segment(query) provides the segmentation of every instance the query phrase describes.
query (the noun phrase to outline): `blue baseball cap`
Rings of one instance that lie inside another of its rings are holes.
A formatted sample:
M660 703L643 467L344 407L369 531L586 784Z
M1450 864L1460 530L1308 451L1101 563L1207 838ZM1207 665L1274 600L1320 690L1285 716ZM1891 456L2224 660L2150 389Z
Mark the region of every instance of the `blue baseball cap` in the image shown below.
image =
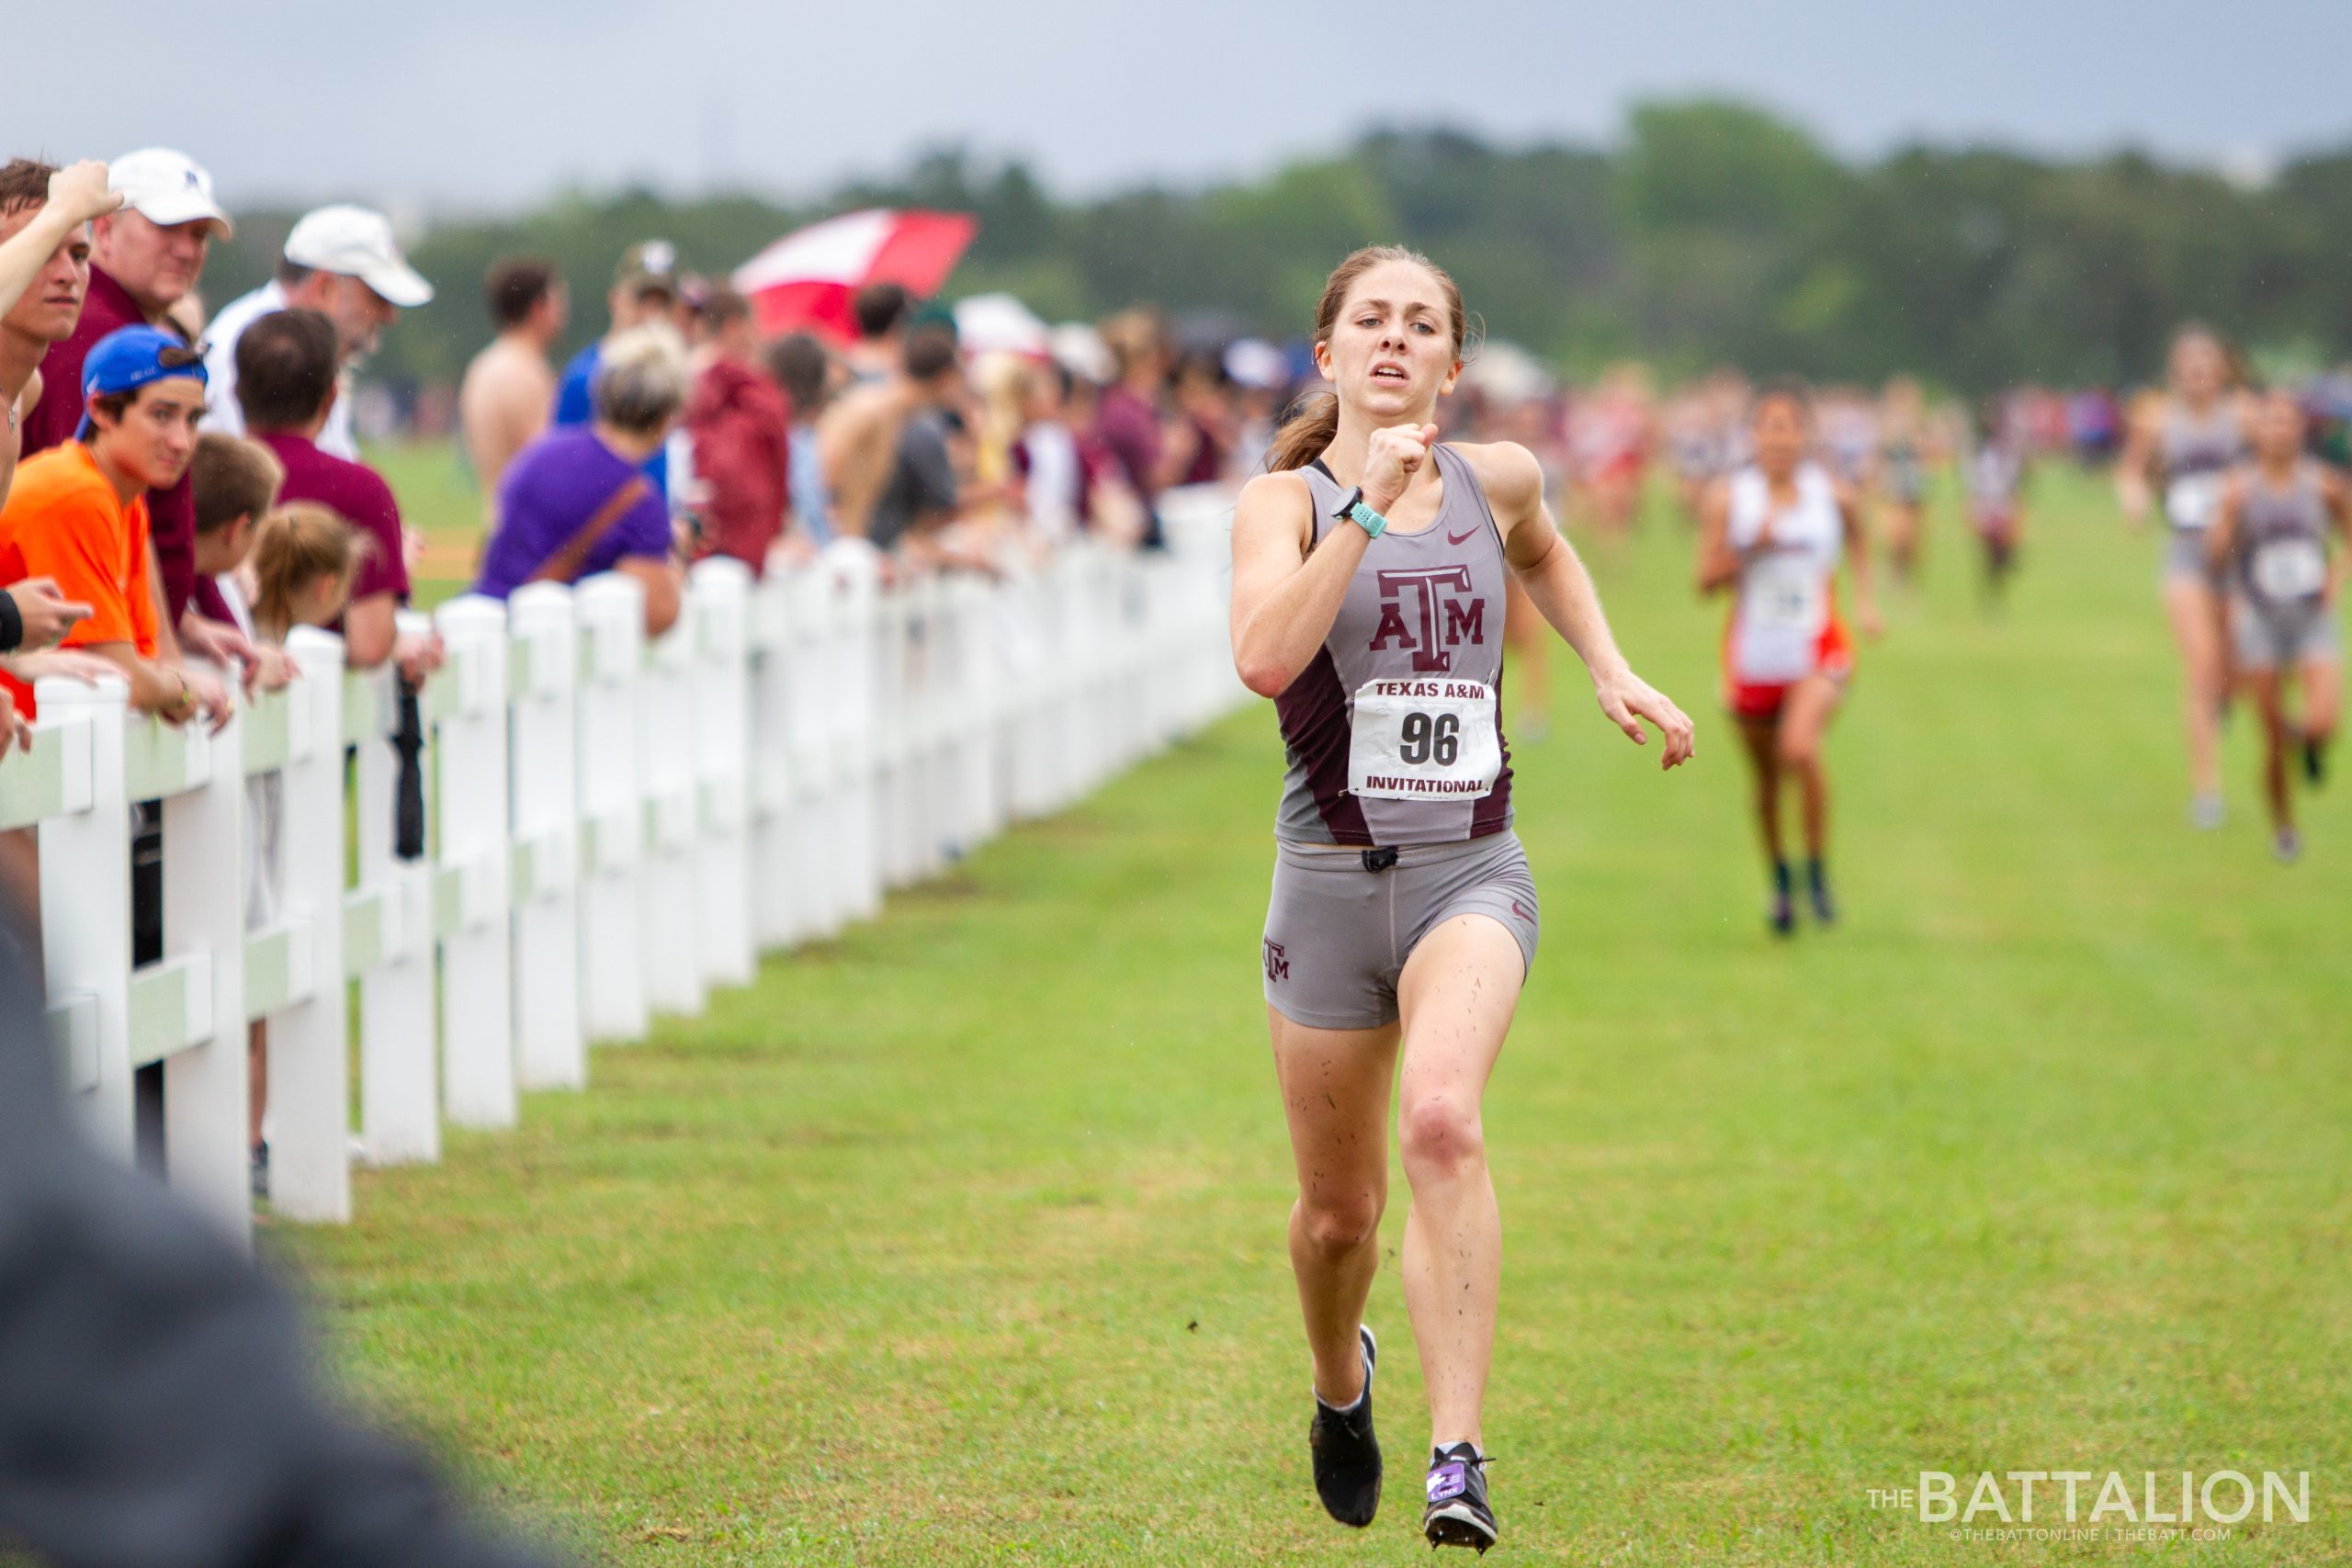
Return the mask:
M82 390L85 411L74 438L85 441L95 428L85 407L90 396L125 393L161 379L183 377L205 385L209 379L201 355L173 334L147 324L121 327L98 341L86 355L82 369Z

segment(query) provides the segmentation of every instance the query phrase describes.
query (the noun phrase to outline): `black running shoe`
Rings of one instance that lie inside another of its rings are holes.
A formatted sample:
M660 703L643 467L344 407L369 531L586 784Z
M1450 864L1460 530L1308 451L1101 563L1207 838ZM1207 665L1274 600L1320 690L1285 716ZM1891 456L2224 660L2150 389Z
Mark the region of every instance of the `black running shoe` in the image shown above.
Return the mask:
M1498 1529L1488 1502L1485 1468L1489 1461L1467 1442L1434 1450L1426 1481L1427 1500L1422 1526L1432 1549L1448 1545L1474 1547L1482 1556L1498 1540Z
M1832 897L1826 871L1817 861L1808 870L1808 894L1815 923L1825 926L1834 925L1837 918L1836 906Z
M1790 894L1784 890L1775 893L1768 908L1768 925L1773 935L1783 937L1792 935L1795 929L1795 916L1793 904Z
M1363 1393L1354 1406L1342 1412L1317 1399L1308 1435L1315 1483L1322 1504L1336 1521L1359 1529L1368 1526L1376 1515L1381 1492L1382 1458L1374 1430L1371 1393L1377 1346L1369 1326L1360 1326L1364 1378Z

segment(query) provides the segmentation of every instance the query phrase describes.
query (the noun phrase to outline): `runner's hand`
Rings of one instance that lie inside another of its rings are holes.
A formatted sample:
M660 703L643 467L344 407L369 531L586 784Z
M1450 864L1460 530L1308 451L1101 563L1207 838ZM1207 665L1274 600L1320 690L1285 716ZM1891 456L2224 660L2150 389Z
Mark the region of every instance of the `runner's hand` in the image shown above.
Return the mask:
M122 194L109 188L107 164L96 160L82 160L55 172L48 181L47 202L50 208L65 215L70 227L83 222L118 210L123 203Z
M1363 482L1365 504L1383 514L1404 494L1416 472L1428 461L1430 446L1438 433L1438 426L1433 423L1383 428L1372 434Z
M1596 698L1605 716L1639 746L1648 742L1640 720L1645 718L1657 727L1666 742L1661 769L1670 769L1695 756L1694 724L1674 703L1625 668L1607 677L1595 680Z

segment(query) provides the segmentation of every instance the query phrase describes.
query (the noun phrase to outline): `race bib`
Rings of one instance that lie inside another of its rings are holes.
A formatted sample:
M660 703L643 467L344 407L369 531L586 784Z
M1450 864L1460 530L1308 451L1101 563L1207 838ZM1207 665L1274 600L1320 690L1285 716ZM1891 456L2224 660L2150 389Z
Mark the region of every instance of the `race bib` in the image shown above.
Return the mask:
M2291 601L2317 597L2324 590L2326 566L2324 550L2317 540L2300 537L2271 541L2256 550L2249 567L2253 585L2263 598L2273 601Z
M1494 689L1481 682L1437 677L1368 681L1355 694L1351 724L1349 786L1352 794L1371 798L1438 800L1482 796L1490 791L1502 767Z
M2181 477L2173 480L2165 491L2165 512L2172 526L2183 529L2200 530L2210 525L2219 503L2225 478L2221 473L2202 473Z
M1752 567L1747 586L1747 611L1760 628L1810 635L1818 629L1823 613L1825 583L1815 562L1804 556L1780 556L1762 558Z

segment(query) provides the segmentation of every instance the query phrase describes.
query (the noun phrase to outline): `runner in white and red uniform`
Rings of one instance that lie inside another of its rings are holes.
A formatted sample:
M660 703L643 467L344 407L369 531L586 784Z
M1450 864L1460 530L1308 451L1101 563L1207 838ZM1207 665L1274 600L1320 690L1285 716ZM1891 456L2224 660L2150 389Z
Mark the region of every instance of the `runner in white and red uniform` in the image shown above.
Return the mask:
M1334 390L1285 426L1236 511L1231 626L1237 669L1251 690L1276 699L1289 764L1277 825L1278 852L1262 950L1268 1016L1299 1184L1289 1244L1312 1361L1316 1406L1308 1433L1316 1487L1328 1512L1347 1525L1369 1525L1379 1502L1382 1470L1369 1399L1377 1350L1363 1317L1379 1263L1392 1082L1400 1070L1398 1142L1412 1196L1400 1267L1429 1402L1433 1438L1421 1527L1432 1545L1491 1546L1498 1533L1487 1491L1482 1421L1500 1282L1500 1224L1483 1141L1481 1104L1535 947L1535 888L1510 822L1509 762L1498 711L1503 581L1510 575L1588 665L1602 712L1638 743L1645 717L1659 728L1668 768L1691 754L1690 720L1632 672L1609 633L1589 578L1549 515L1538 461L1517 443L1433 446L1436 403L1459 377L1466 313L1452 279L1413 253L1385 246L1354 253L1329 278L1317 311L1316 363Z
M1732 590L1736 598L1723 644L1724 701L1738 722L1757 776L1756 810L1773 879L1769 922L1775 934L1788 935L1794 924L1791 872L1784 848L1779 807L1781 781L1792 773L1800 786L1810 902L1820 924L1834 922L1835 911L1826 864L1827 790L1820 744L1852 669L1852 643L1837 606L1836 578L1840 560L1850 552L1859 619L1869 636L1881 630L1855 495L1810 457L1810 413L1804 392L1782 386L1760 396L1752 417L1753 463L1711 491L1704 512L1697 579L1702 592Z

